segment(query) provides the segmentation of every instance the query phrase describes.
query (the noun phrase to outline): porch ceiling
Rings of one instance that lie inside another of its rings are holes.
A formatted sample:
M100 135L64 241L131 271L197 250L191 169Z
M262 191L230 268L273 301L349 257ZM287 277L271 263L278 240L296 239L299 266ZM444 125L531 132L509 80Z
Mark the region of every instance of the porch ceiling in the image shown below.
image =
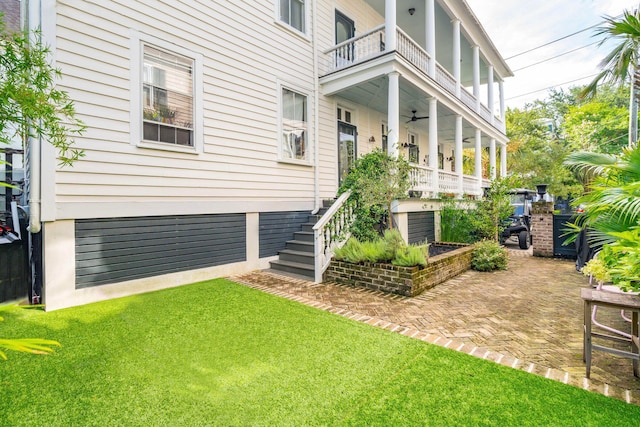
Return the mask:
M404 130L409 131L413 130L422 133L428 133L429 119L425 119L407 123L413 114L411 110L416 110L416 116L427 116L429 112L429 95L421 91L409 82L400 78L400 122ZM338 96L359 105L365 106L386 115L388 111L388 78L384 76L353 86L336 94ZM456 114L440 103L438 107L438 143L455 142L455 118ZM465 149L474 147L475 128L463 118L463 138L469 138L464 144ZM483 147L489 146L489 138L483 134L482 143Z

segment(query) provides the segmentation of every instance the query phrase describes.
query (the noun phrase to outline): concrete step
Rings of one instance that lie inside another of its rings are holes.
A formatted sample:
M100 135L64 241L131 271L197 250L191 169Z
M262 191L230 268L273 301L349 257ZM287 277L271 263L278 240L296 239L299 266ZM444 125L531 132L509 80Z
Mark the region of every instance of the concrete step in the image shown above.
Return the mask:
M270 261L271 269L295 274L309 278L314 280L314 269L313 265L309 265L300 263L278 260Z
M285 249L278 252L280 261L294 262L307 265L314 266L314 253L310 252L297 251L289 249Z
M315 224L316 223L305 223L303 224L302 225L302 230L300 231L309 232L313 232L313 228Z
M294 240L298 241L309 242L313 242L314 240L314 233L312 232L304 231L300 231L298 232L294 232Z
M291 240L286 242L285 250L286 249L297 251L314 253L314 243L312 242L307 242L295 240Z

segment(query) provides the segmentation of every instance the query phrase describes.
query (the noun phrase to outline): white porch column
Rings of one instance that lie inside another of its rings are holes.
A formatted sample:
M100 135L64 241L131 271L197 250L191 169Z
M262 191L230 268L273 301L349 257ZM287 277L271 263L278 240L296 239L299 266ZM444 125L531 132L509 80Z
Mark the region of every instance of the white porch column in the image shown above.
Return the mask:
M490 140L490 178L495 181L497 172L496 167L496 141L493 137Z
M388 154L393 157L398 157L398 146L400 125L399 96L399 72L394 72L388 73L388 115L387 119L388 127L388 134L387 138L388 150Z
M495 116L494 109L494 68L491 64L487 67L488 79L487 77L488 85L488 106L490 113L490 121L493 125Z
M475 167L474 171L477 182L477 190L478 194L482 194L482 137L480 129L476 129L475 134Z
M501 144L500 151L500 176L502 177L506 177L507 175L507 145L505 144Z
M459 197L462 197L464 193L463 176L463 148L462 119L462 115L457 115L455 119L455 149L454 164L458 182L458 191Z
M385 0L385 51L391 51L396 50L396 33L397 35L396 26L396 0Z
M452 21L453 27L453 61L452 65L453 75L456 83L455 90L455 94L458 99L461 95L461 72L460 63L461 59L460 36L460 20L455 19Z
M500 78L498 82L499 96L500 119L504 122L505 120L505 116L506 112L505 107L504 83L502 79Z
M429 101L429 162L428 166L433 170L433 186L432 191L435 198L439 192L439 183L438 160L438 144L437 133L438 129L437 122L437 98L430 98Z
M436 68L436 48L435 25L435 0L426 0L426 50L430 57L428 65L428 75L433 78L435 78Z
M473 46L473 94L476 99L476 110L479 111L480 107L480 96L479 98L480 90L480 53L479 46Z

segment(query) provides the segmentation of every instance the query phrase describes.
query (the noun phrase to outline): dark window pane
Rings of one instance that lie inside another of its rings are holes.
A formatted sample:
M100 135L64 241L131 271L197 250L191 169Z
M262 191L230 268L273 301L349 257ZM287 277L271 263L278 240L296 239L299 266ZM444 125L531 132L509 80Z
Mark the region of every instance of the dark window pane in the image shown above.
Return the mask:
M146 140L154 141L158 141L158 125L151 123L144 122L143 131L143 139Z
M184 129L176 129L177 135L177 144L179 145L192 146L192 131Z
M171 143L175 143L176 141L175 128L167 126L160 126L160 139L158 139L162 142Z

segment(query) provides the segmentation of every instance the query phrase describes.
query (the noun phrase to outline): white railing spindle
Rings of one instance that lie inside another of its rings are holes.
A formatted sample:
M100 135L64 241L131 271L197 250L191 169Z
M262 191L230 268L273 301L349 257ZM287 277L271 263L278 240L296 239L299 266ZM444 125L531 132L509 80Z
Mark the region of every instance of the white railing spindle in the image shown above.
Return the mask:
M349 238L349 231L348 229L355 219L355 214L354 209L355 201L350 198L352 192L348 191L340 196L314 226L314 256L315 278L315 282L321 282L323 274L330 262L335 248L341 246Z

